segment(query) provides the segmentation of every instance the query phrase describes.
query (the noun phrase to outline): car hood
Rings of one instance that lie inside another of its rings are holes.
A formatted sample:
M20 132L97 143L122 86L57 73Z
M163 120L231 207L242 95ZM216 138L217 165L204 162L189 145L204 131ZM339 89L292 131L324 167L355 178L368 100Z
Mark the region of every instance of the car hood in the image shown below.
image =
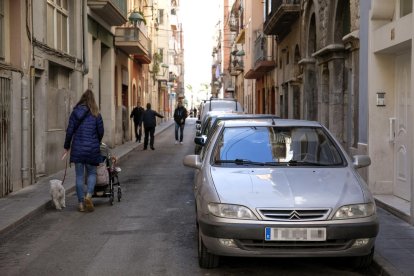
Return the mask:
M221 202L225 203L238 204L253 208L262 207L287 208L336 208L343 205L365 202L364 194L360 184L351 169L347 168L284 168L222 168L212 167L211 174L217 192Z

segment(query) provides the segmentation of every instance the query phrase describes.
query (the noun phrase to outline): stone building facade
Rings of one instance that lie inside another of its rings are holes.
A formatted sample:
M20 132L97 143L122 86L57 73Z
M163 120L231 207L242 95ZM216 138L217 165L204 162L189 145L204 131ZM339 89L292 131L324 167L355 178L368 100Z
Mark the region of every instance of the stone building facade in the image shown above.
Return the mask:
M245 50L243 79L245 110L250 113L272 113L284 118L315 120L324 124L336 137L350 155L368 154L372 161L371 166L360 171L375 196L378 203L387 206L399 216L412 223L414 210L413 141L414 133L411 121L413 98L410 91L413 85L412 54L413 27L412 22L412 0L375 0L369 1L347 0L267 0L262 3L251 4L250 1L234 0L231 7L242 7L240 22L245 22L237 32L246 34L242 45ZM234 40L232 45L237 45L238 41Z

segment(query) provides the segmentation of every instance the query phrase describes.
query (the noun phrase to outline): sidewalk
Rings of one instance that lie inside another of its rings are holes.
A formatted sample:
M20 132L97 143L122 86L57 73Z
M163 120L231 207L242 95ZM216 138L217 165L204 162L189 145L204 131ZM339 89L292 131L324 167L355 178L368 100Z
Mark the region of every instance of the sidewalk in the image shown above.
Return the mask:
M16 227L43 211L52 206L51 199L49 192L49 180L54 179L63 179L65 171L63 170L51 175L40 179L36 184L29 186L0 199L0 236L11 231ZM131 141L111 149L112 154L120 160L130 152L142 144L132 141ZM75 173L74 166L67 168L64 184L66 195L75 191ZM173 124L173 120L160 123L156 128L155 135L157 135L165 130Z
M376 249L372 268L377 275L414 275L414 227L383 209L378 207L378 214L380 222L380 231L376 241ZM44 211L51 206L49 191L49 179L63 179L64 169L56 174L43 178L33 185L0 199L0 236L14 230L18 226L38 214ZM141 144L134 142L128 142L111 150L115 156L121 159ZM75 174L73 166L67 170L64 186L68 194L74 192ZM174 121L170 120L162 123L156 127L156 135L162 132L172 125Z

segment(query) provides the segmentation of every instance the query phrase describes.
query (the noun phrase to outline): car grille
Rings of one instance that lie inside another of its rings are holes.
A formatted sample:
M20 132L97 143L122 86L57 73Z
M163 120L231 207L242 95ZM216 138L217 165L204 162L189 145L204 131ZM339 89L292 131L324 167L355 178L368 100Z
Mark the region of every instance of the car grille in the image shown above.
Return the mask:
M353 240L349 240L337 239L339 240L317 241L279 241L250 240L237 240L236 243L241 249L253 251L258 250L262 251L267 250L277 252L281 252L292 251L290 252L299 251L304 251L311 250L309 251L328 250L343 250L350 247L352 244Z
M267 220L290 221L307 221L320 220L324 220L329 216L330 209L277 209L263 208L259 208L258 210L262 217Z

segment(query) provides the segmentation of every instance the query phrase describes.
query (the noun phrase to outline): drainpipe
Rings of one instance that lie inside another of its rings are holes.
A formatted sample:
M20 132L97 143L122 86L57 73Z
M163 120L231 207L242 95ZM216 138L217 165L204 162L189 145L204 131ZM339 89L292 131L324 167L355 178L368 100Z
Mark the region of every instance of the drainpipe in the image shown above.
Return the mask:
M34 70L34 63L32 60L32 64L29 67L29 76L23 75L22 79L21 98L21 104L22 114L21 118L22 132L21 145L22 143L21 152L21 160L22 166L21 171L22 187L25 187L33 183L33 170L32 170L34 162L32 162L34 149L33 148L34 143L32 139L33 135L32 118L33 118L32 103L32 98ZM29 36L31 49L30 59L34 60L33 30L33 5L32 0L27 2L30 7L31 8L26 11L30 12L31 20L30 24L31 29L30 38ZM29 64L31 63L29 60Z
M83 15L83 62L84 69L83 70L83 75L84 75L88 74L89 70L89 61L88 42L88 25L87 6L87 0L84 0L83 3L82 15Z
M22 163L21 171L21 175L22 187L26 187L26 186L30 185L29 172L29 151L30 149L28 145L29 136L29 99L29 85L30 87L29 81L27 75L23 75L22 79L21 90L21 113L22 111L21 122L22 133L21 142L21 165Z
M30 105L30 163L31 173L30 184L34 184L36 182L36 178L35 155L35 129L34 124L35 120L34 107L34 94L35 72L35 63L34 50L33 35L34 31L33 16L33 0L31 0L31 41L32 51L31 53L32 57L32 61L30 69L30 79L31 83L30 90L30 99L29 97Z

